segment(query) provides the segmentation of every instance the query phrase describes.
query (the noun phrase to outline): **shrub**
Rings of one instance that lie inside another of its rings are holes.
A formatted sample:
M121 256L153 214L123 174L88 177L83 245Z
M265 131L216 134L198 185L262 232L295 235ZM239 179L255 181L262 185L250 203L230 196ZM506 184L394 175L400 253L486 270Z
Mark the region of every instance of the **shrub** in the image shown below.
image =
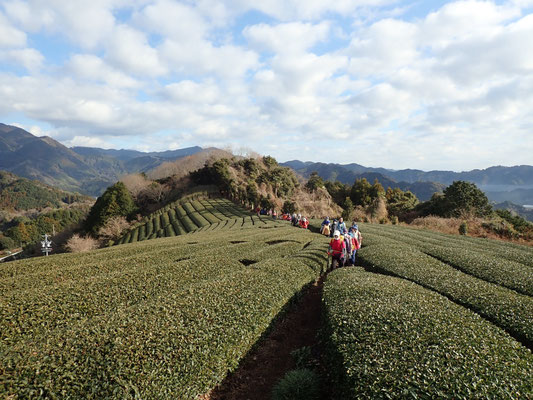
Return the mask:
M320 399L320 392L319 379L317 375L314 371L307 369L297 369L288 372L273 388L272 397L273 400L316 400Z
M65 246L66 250L71 253L85 252L97 249L99 247L99 243L97 240L90 237L89 236L83 237L75 233L67 242Z
M335 392L332 398L347 399L452 398L456 399L487 398L510 399L527 398L532 391L531 372L533 365L533 356L527 348L519 344L503 331L478 315L434 292L408 281L390 276L370 273L358 268L343 268L330 274L324 287L325 337L327 366L332 380L329 384Z
M466 236L468 233L468 226L466 221L463 221L460 225L458 230L460 235Z
M0 235L0 250L9 250L15 247L15 242L9 237Z

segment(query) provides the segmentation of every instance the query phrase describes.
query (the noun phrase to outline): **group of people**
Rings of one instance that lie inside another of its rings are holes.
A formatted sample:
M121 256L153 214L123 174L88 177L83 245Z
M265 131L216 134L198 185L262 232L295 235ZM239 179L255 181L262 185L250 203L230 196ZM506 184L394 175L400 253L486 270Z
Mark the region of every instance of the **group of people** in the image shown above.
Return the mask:
M331 222L327 216L325 218L321 225L321 233L332 238L329 245L328 253L332 258L331 269L337 268L347 265L355 265L355 259L357 250L361 248L362 242L362 236L355 220L347 230L346 224L342 217Z
M309 221L304 217L300 214L293 213L291 219L291 224L296 227L297 226L304 229L307 229L309 225Z

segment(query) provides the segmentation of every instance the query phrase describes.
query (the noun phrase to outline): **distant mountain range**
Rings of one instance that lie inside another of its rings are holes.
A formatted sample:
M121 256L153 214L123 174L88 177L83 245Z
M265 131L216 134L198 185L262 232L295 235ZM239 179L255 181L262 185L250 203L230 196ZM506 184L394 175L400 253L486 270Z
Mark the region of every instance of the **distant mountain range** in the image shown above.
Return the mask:
M143 152L132 150L107 150L98 148L82 147L69 148L49 137L37 137L21 128L0 123L0 170L8 171L22 177L33 179L64 190L96 196L100 195L105 189L126 174L149 171L168 161L173 161L205 150L197 146L178 150L159 152ZM420 200L428 200L434 192L441 191L456 180L463 180L473 182L486 192L490 200L499 203L509 201L518 205L533 205L533 166L493 167L482 170L474 170L466 172L406 170L393 170L382 168L370 168L354 163L345 165L309 162L294 160L281 164L290 168L307 178L315 170L324 180L338 180L351 186L357 178L365 178L372 183L376 178L385 187L396 187L414 192Z
M40 181L49 185L66 190L96 196L100 195L106 188L116 182L123 175L136 172L146 172L158 166L167 161L171 161L203 151L199 146L170 151L146 153L132 150L108 150L96 148L82 147L69 148L49 137L37 137L21 128L0 123L0 170L9 171L19 176Z
M481 170L477 169L465 172L441 171L425 171L409 169L403 170L393 170L382 168L370 168L354 163L345 165L309 162L294 160L281 164L292 168L307 179L314 170L324 179L341 182L352 185L356 179L365 178L371 182L377 179L385 187L398 187L404 190L410 190L421 200L428 200L434 192L441 190L455 181L460 180L473 182L485 192L490 200L498 203L508 201L521 205L533 205L533 166L524 165L510 167L496 166Z

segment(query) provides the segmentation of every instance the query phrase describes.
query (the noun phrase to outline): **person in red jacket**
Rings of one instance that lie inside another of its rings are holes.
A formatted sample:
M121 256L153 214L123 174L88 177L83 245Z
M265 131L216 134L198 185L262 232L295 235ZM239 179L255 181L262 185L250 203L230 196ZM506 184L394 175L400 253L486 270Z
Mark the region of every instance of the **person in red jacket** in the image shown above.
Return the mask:
M308 228L309 222L304 216L300 221L299 225L301 226L299 227L306 229Z
M336 230L333 235L333 239L331 239L330 244L328 250L328 255L331 255L332 257L331 269L336 269L334 268L343 267L346 255L346 245L343 237L341 237L339 230Z

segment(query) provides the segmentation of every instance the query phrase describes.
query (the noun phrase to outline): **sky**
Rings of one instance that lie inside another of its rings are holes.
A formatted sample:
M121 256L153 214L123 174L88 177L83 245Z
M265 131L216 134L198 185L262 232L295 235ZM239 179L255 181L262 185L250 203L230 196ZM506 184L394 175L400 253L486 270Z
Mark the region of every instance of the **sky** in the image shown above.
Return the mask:
M371 167L461 171L500 165L533 165L533 0L486 1L308 0L0 0L0 122L21 127L38 136L48 135L66 145L160 151L193 146L231 148L238 152L254 151L283 161L294 160L360 164Z

